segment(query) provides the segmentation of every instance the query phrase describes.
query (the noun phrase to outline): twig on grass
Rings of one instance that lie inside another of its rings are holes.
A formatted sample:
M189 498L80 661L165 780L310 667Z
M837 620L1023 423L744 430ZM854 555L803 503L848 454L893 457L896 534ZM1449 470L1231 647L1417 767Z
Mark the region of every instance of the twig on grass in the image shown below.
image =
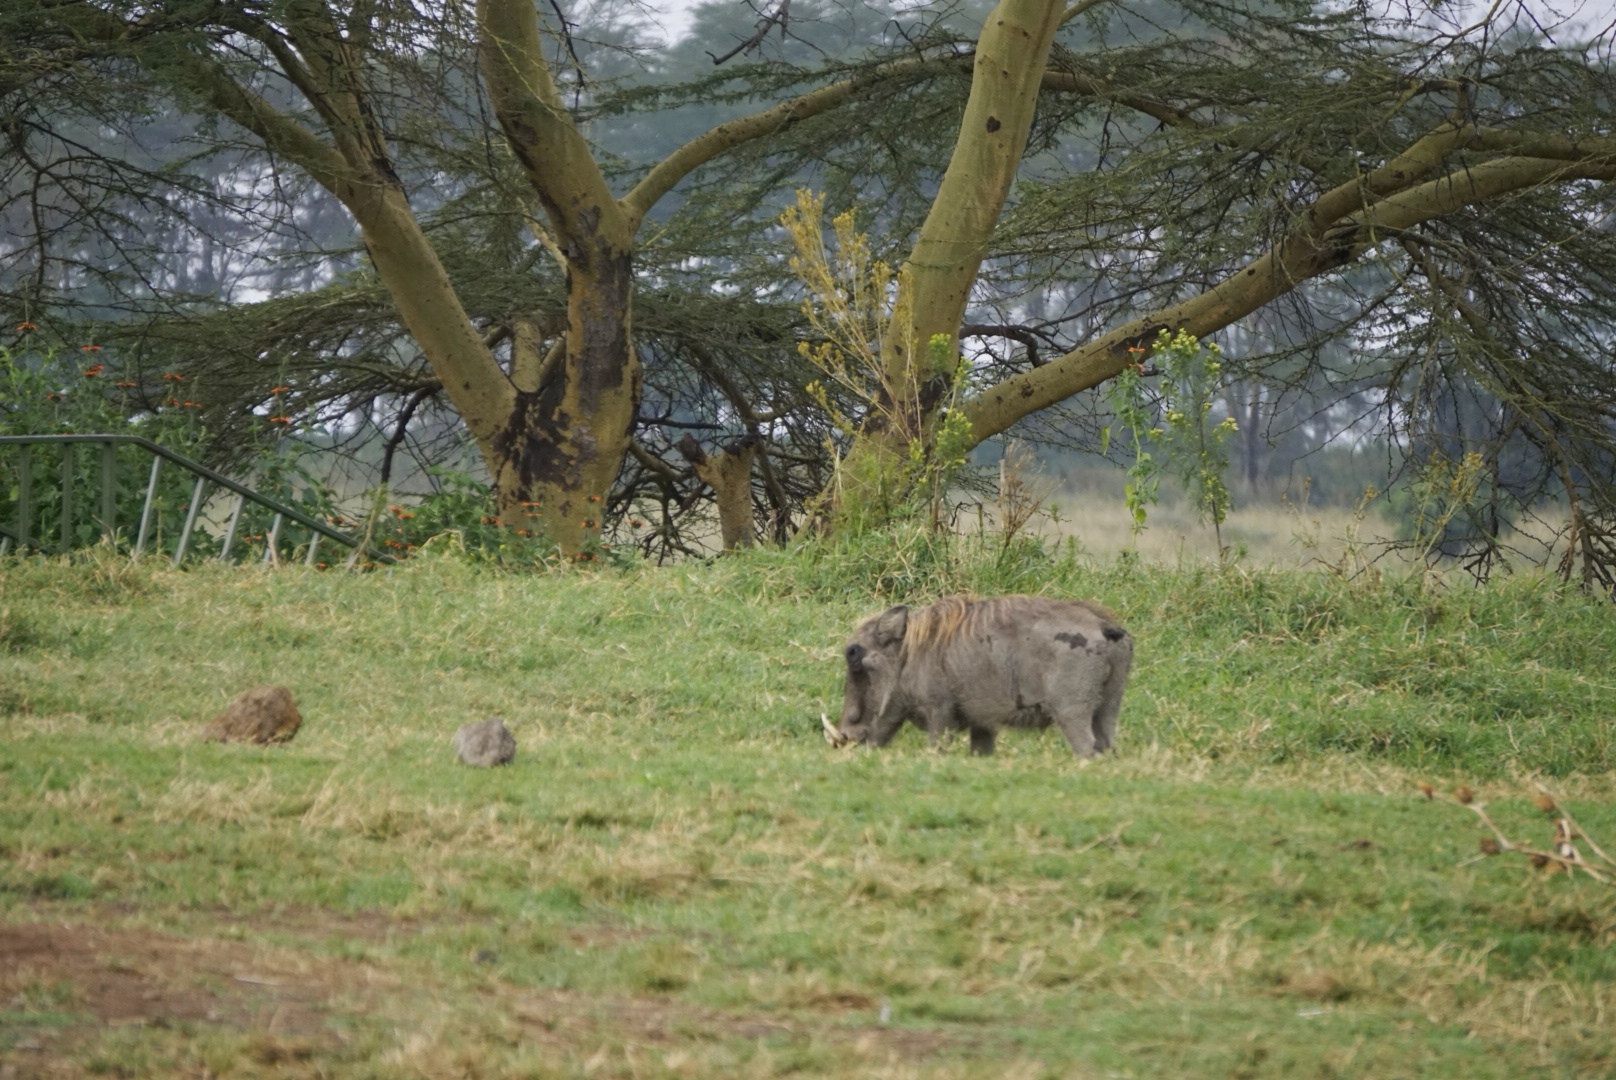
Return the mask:
M1453 803L1472 810L1492 834L1480 841L1482 857L1514 852L1525 856L1537 869L1564 869L1570 877L1580 870L1595 881L1606 886L1616 886L1616 864L1592 838L1578 826L1567 809L1541 784L1536 785L1538 793L1533 800L1537 808L1554 817L1554 838L1549 850L1544 850L1511 840L1487 813L1485 803L1476 801L1474 790L1468 786L1460 786L1448 796L1439 796L1431 784L1422 782L1418 787L1427 799ZM1591 863L1583 857L1576 844L1577 839L1583 841L1598 861Z

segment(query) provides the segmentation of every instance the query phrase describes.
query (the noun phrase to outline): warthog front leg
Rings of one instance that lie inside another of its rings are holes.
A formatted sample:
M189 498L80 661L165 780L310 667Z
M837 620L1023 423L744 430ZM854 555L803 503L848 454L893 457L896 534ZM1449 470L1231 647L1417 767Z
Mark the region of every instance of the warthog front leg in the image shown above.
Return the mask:
M989 756L994 753L996 733L993 729L973 726L969 729L971 753L978 756Z

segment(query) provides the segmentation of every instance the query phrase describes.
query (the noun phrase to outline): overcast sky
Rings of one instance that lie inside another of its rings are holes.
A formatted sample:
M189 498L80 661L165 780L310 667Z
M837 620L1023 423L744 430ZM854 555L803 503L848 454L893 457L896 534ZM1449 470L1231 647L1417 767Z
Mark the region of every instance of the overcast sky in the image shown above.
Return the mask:
M1616 21L1616 0L1500 0L1498 9L1501 16L1512 8L1523 5L1549 33L1564 32L1567 26L1604 30ZM688 31L697 0L645 0L647 7L655 12L670 41L677 40ZM1494 0L1453 0L1440 6L1448 22L1467 27L1480 19L1494 6ZM1400 10L1404 7L1402 0L1388 0L1388 4ZM1128 0L1115 0L1120 6L1126 6ZM761 8L765 0L756 0ZM730 0L738 4L745 0Z

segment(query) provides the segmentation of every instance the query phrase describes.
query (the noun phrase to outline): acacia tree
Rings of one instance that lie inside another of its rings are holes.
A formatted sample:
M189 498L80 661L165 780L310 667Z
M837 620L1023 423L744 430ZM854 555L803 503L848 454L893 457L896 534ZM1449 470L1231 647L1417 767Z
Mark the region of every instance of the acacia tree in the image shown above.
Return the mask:
M1141 363L1162 330L1204 338L1286 298L1336 338L1358 337L1357 387L1374 381L1396 428L1432 411L1434 382L1460 382L1486 397L1495 437L1526 438L1538 452L1538 475L1555 479L1572 502L1572 538L1588 575L1611 555L1611 463L1616 445L1616 390L1607 331L1616 302L1608 221L1616 144L1607 35L1555 46L1504 4L1467 28L1375 21L1370 12L1287 3L1246 7L1184 5L1205 23L1113 45L1100 3L1001 0L984 23L955 148L901 277L905 289L882 343L881 391L903 399L873 407L850 449L840 499L887 505L900 484L910 432L935 429L944 408L958 409L978 444ZM988 335L1045 346L968 371L969 386L950 386L956 351L922 351L939 334L954 342ZM1076 300L1041 328L1015 324L1038 288ZM1084 10L1093 10L1077 50L1057 46L1057 30ZM1351 311L1325 315L1323 301L1347 293ZM1012 215L1000 221L1018 175L1025 182ZM1090 154L1061 155L1074 142L1087 142ZM1009 315L986 326L989 305Z
M1583 543L1596 543L1607 500L1593 490L1616 396L1599 331L1616 308L1604 183L1612 167L1610 79L1600 40L1552 47L1498 4L1475 27L1426 26L1370 8L1275 0L1241 3L1002 0L975 30L951 31L946 19L852 66L748 68L737 94L718 78L641 95L656 110L721 94L730 102L814 80L825 86L698 135L624 185L580 133L577 118L603 108L546 62L546 30L527 0L417 11L399 4L212 4L168 21L107 1L29 0L37 23L122 57L192 108L228 118L337 195L358 223L378 280L432 369L425 390L447 395L488 462L505 516L519 522L529 508L563 545L582 545L628 450L630 481L675 484L684 468L629 441L643 374L633 341L634 255L649 214L686 175L706 167L704 193L752 192L681 210L696 232L719 216L771 223L770 193L814 170L846 199L889 201L866 216L905 246L904 297L880 342L882 395L853 438L842 495L886 507L901 482L909 437L954 411L977 443L1071 401L1136 360L1163 328L1205 337L1280 299L1318 325L1318 337L1372 345L1353 385L1374 381L1399 418L1418 416L1434 369L1482 385L1584 498ZM421 168L422 147L443 133L400 102L425 90L452 101L465 128L484 99L497 117L501 155L520 176L537 242L567 273L560 292L495 319L467 291L486 258L446 246L451 230L421 214L442 174ZM690 350L698 390L753 427L807 401L754 409L748 389L790 383L764 350L747 355ZM730 284L777 299L782 265L776 237L703 253ZM939 335L974 355L962 387L949 348L931 349ZM919 201L926 209L909 245L905 212ZM1548 296L1557 298L1552 319L1525 310Z
M405 327L487 463L501 515L511 527L538 528L564 550L575 551L599 536L604 502L623 465L642 392L641 362L632 337L635 242L648 214L690 171L743 144L841 104L870 85L870 76L856 74L711 129L684 144L617 195L577 122L547 57L546 29L532 0L481 0L421 7L384 0L144 4L121 0L29 0L7 12L8 27L46 41L93 43L91 50L63 49L62 62L137 63L144 76L191 112L221 118L250 133L273 158L300 169L344 205L358 227L366 255ZM419 91L429 86L454 108L474 112L484 92L509 152L529 186L533 235L564 271L565 298L560 320L520 314L496 326L476 326L420 216L400 161ZM510 359L501 365L493 350L504 345Z

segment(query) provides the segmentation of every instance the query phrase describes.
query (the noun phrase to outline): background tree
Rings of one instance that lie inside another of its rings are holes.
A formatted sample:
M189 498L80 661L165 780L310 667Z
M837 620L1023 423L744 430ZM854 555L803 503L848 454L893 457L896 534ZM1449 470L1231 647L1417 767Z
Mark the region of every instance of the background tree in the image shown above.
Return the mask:
M1109 379L1164 327L1225 336L1226 370L1267 413L1265 431L1386 438L1413 466L1495 446L1477 504L1452 520L1489 565L1505 525L1548 497L1576 503L1584 568L1595 565L1609 510L1608 230L1610 84L1604 37L1501 4L1465 26L1432 15L1287 3L1001 4L976 21L966 9L857 24L832 43L823 10L766 11L768 38L714 70L710 63L760 29L755 14L713 6L696 23L726 41L690 40L636 70L631 23L543 25L528 5L428 9L296 7L179 20L110 24L116 5L32 2L6 10L75 44L39 70L89 72L160 104L150 115L229 114L211 94L232 85L258 94L242 117L276 133L209 146L295 166L264 187L298 192L260 220L290 222L343 181L371 216L364 259L285 227L278 263L308 267L319 287L228 310L197 304L140 324L128 347L207 361L226 326L232 361L209 369L233 403L293 383L284 400L379 421L384 443L410 447L403 430L469 431L487 459L504 505L569 506L522 481L524 467L601 455L575 496L629 516L636 499L660 500L670 526L702 487L680 444L694 434L708 457L755 435L754 517L782 533L827 471L828 420L807 395L793 340L804 333L775 217L801 182L826 191L833 211L858 204L861 226L906 272L907 301L879 343L894 393L840 450L888 503L904 458L881 417L910 416L924 436L952 410L978 442L1010 430L1061 434L1105 420L1085 391ZM295 179L318 174L289 152L313 139L341 158L346 172L313 193ZM583 413L587 387L607 420L583 422L594 449L563 439L553 418ZM358 119L326 118L315 101L362 83ZM312 99L294 78L324 46L335 57ZM968 357L963 386L951 361L914 346L943 334ZM240 169L195 195L237 207ZM366 156L377 136L407 200ZM616 288L624 304L609 320L592 307ZM468 380L504 410L465 404ZM442 272L423 275L410 252L429 250ZM632 248L632 277L604 269ZM629 191L609 213L601 192ZM398 250L376 257L374 231ZM755 117L757 101L789 103Z
M33 34L102 43L61 61L96 66L106 79L137 63L142 89L161 93L175 108L244 129L275 162L293 166L341 203L358 226L366 260L431 376L419 388L446 397L489 468L501 516L513 525L539 528L565 550L576 550L600 534L603 506L628 452L643 390L641 360L631 338L635 238L651 209L690 171L739 145L840 104L866 86L863 75L850 76L702 133L630 181L620 198L576 122L590 83L565 19L546 30L534 5L523 0L417 6L380 2L337 5L311 0L265 6L244 2L216 5L187 18L126 3L33 0L7 13L14 41ZM493 195L509 200L535 241L526 254L556 262L555 306L477 322L465 304L438 236L429 235L415 204L443 199L433 182L453 178L434 168L446 153L472 144L454 132L470 132L504 184ZM497 124L500 142L494 143L485 117ZM552 69L551 46L566 65Z
M1609 520L1612 371L1606 355L1612 293L1608 182L1616 169L1606 41L1562 25L1555 45L1518 9L1495 8L1473 26L1453 28L1356 8L1349 12L1298 4L1192 7L1178 29L1164 30L1132 14L1090 4L1087 22L1052 1L1004 2L988 18L950 165L905 268L910 296L889 330L887 383L908 385L909 408L934 419L950 366L921 369L905 351L937 334L964 335L969 304L1012 311L978 332L1047 342L1050 327L1076 321L1084 335L1063 348L1026 349L1019 364L976 367L961 409L978 443L1114 377L1163 330L1213 336L1280 300L1291 298L1315 329L1303 353L1342 340L1355 346L1352 389L1374 382L1395 436L1418 459L1422 434L1445 411L1430 384L1448 387L1448 401L1472 401L1461 443L1491 445L1484 495L1525 506L1560 484L1573 503L1573 534L1590 575L1606 542ZM889 483L899 458L878 415L849 450ZM1061 289L1072 301L1055 318L1018 326L1013 310L1038 288ZM1517 436L1529 442L1535 484L1504 478L1502 440ZM1482 522L1469 513L1486 560L1496 555L1501 519ZM1083 25L1079 47L1048 44L1061 25ZM1007 220L997 218L1017 169L1026 180Z

